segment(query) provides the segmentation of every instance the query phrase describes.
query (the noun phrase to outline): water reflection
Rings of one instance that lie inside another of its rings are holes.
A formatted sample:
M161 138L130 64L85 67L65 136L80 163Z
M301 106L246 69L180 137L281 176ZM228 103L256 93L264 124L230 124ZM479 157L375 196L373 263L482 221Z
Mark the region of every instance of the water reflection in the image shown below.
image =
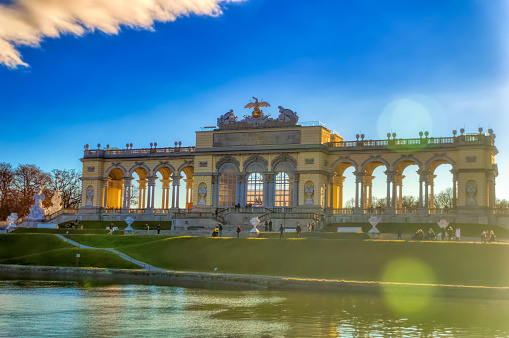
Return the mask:
M24 282L2 281L0 285L0 336L31 336L50 335L73 336L188 336L356 336L411 336L428 337L451 336L509 336L509 324L506 318L509 307L509 301L452 298L434 299L430 306L420 312L405 316L395 313L386 303L383 297L363 294L304 293L271 291L225 291L137 285L118 285L96 286L84 285L72 282Z

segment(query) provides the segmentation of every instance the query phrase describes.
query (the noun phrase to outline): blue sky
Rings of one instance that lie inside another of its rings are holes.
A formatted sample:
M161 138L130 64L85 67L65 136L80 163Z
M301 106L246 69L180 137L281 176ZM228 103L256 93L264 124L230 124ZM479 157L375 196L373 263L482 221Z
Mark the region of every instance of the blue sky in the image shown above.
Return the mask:
M239 116L244 114L244 106L252 96L263 98L273 106L265 111L276 113L278 104L297 111L301 121L320 120L350 141L361 132L371 139L385 138L385 132L392 131L403 137L418 137L419 130L429 130L432 136L450 136L453 129L465 128L469 132L475 132L479 126L494 129L499 154L497 160L500 172L497 182L497 197L509 199L509 177L504 170L509 164L509 138L504 133L509 105L507 29L508 1L426 0L419 1L397 0L384 1L352 0L296 1L286 0L250 0L221 5L223 12L220 16L191 15L180 17L175 22L156 23L153 31L124 27L116 36L97 31L79 37L67 34L59 38L44 38L39 47L19 46L18 50L29 67L10 68L0 65L0 109L3 131L0 135L0 161L13 163L35 163L45 170L56 168L81 168L80 159L85 143L95 147L98 143L121 147L131 141L136 149L155 141L161 146L169 146L179 139L185 145L194 145L195 132L202 126L214 125L217 117L232 108ZM409 119L385 122L397 109L409 112ZM13 1L0 1L7 5Z

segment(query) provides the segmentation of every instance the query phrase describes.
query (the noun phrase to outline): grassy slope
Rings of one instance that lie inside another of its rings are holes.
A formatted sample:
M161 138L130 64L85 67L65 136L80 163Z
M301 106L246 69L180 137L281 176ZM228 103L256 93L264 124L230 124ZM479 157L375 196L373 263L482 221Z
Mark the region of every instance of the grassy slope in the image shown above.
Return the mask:
M75 267L77 262L76 254L80 254L79 263L79 267L111 268L128 269L139 269L140 267L133 263L124 260L117 255L111 252L103 250L82 249L74 247L72 248L68 248L52 250L34 254L0 260L0 264L32 265L41 266L52 266Z
M413 259L426 265L432 270L435 278L417 278L419 271L408 276L393 277L390 281L401 282L432 282L477 285L500 285L509 286L509 267L505 259L509 254L509 245L501 244L484 244L448 242L417 242L299 239L301 240L257 239L199 238L193 237L171 237L162 240L119 247L120 250L137 259L162 268L193 271L211 271L235 273L359 280L382 280L388 264L402 258Z
M80 253L81 266L119 268L139 268L138 266L119 258L118 256L110 252L101 250L86 250L77 248L73 245L69 244L53 235L45 234L8 234L6 235L0 235L0 264L13 264L32 265L55 266L76 266L76 254Z
M131 235L121 236L99 235L88 235L66 235L67 238L88 246L102 248L117 248L117 247L135 244L142 244L155 241L164 239L165 237L154 235L135 236Z

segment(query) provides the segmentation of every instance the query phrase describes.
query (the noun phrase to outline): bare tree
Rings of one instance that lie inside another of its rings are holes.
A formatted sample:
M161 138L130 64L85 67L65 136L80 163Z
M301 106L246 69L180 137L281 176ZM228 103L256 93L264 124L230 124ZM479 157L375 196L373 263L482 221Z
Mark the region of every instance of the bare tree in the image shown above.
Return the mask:
M65 169L63 170L55 169L51 171L51 180L50 185L52 189L52 195L56 192L57 188L60 192L60 194L62 201L62 208L66 209L69 208L77 208L81 205L81 200L82 184L80 179L81 177L81 171L73 169Z
M50 186L51 178L49 174L42 171L41 169L34 165L28 164L20 164L16 169L13 184L16 204L13 212L17 212L19 216L24 216L28 214L30 206L33 204L33 198L39 186L41 187L46 195L51 197L51 192L49 188ZM43 203L44 208L50 206L52 201L47 197Z
M448 208L452 208L453 206L453 192L452 188L447 188L434 195L434 207L437 208L443 208L441 209Z
M11 164L7 163L0 163L0 220L5 220L8 215L10 215L12 209L15 203L13 193L14 171Z

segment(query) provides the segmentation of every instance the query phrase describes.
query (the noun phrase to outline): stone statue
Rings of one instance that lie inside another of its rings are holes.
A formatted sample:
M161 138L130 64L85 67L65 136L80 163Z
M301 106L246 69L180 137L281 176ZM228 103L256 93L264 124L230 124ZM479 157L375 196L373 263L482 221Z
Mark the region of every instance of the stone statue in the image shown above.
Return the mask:
M313 204L313 199L312 201L311 197L313 194L314 190L314 186L313 184L307 185L306 183L305 188L305 192L308 197L305 202L305 204Z
M234 115L233 110L230 110L230 111L223 115L217 119L217 123L218 125L222 124L229 125L227 124L232 124L237 122L237 117Z
M280 115L279 115L277 120L281 122L288 122L292 120L293 118L297 123L298 119L297 113L293 112L292 110L283 108L282 106L278 106L279 112Z
M200 186L199 189L199 194L201 197L201 198L198 204L202 205L206 204L205 199L205 197L207 193L207 187L205 186Z
M261 109L260 111L260 107L270 107L270 104L267 102L262 101L264 100L258 101L258 99L254 97L252 98L256 101L255 102L251 102L246 105L245 108L253 108L253 111L251 116L256 119L257 119L263 116L262 113L263 113Z
M253 227L254 228L250 230L250 235L253 237L258 237L258 236L260 232L257 228L257 226L260 222L261 221L257 218L259 217L254 217L250 219L250 222Z
M125 222L126 222L128 226L124 229L124 234L132 234L134 233L134 229L131 226L131 225L134 221L134 218L131 216L129 216L125 218Z
M379 223L381 219L380 217L372 216L368 219L368 221L372 226L372 227L368 232L368 236L371 238L379 238L380 232L376 227L378 223Z
M467 184L466 188L468 195L469 193L470 199L468 200L468 204L471 205L477 205L477 203L473 197L476 194L477 190L477 185L474 183L470 183L472 184Z
M9 223L7 228L16 228L16 226L15 222L17 221L18 217L17 213L11 213L11 215L7 217L6 221Z
M94 190L92 189L87 189L87 198L88 200L86 204L87 207L91 207L93 206L92 201L94 194Z
M38 190L38 191L33 197L33 198L35 202L30 208L30 214L28 215L28 219L31 220L43 220L44 218L44 209L42 205L42 203L45 199L45 195L42 193L42 189L39 185Z
M52 206L46 209L46 214L50 215L62 209L61 202L60 192L58 188L57 189L51 200L52 202Z

